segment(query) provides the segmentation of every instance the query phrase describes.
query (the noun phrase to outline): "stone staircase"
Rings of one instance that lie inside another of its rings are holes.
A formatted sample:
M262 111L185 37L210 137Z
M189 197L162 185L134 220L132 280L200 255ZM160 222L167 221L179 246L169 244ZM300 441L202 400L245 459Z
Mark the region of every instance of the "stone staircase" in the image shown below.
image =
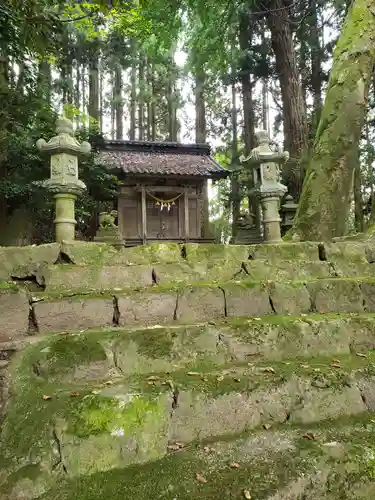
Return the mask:
M309 243L244 246L199 245L154 245L118 250L106 245L81 243L0 249L0 500L55 500L236 499L275 500L374 499L375 495L375 246L372 242L339 242L330 244Z

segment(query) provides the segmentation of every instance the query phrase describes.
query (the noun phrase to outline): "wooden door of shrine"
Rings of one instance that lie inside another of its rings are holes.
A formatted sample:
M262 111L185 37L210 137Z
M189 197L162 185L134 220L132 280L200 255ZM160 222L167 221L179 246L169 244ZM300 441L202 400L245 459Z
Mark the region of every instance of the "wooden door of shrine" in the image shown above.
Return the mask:
M166 206L157 205L154 200L148 200L147 203L146 215L147 227L147 239L174 239L180 237L179 230L179 205L178 200L174 205Z

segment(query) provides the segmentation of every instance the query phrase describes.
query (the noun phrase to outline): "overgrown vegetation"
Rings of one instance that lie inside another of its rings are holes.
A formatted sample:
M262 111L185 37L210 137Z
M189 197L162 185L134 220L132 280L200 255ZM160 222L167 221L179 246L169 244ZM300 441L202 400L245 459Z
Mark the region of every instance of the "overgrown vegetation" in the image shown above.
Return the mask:
M261 3L251 0L240 0L234 3L200 0L117 2L56 2L52 0L32 0L12 2L6 0L0 7L0 114L2 126L0 133L0 219L3 243L43 242L52 238L52 199L35 183L48 177L47 163L36 151L35 142L39 137L52 137L56 116L64 110L73 119L81 137L89 138L94 147L94 154L81 164L81 176L88 186L88 193L78 201L77 209L79 237L87 239L95 233L97 212L112 204L116 182L95 160L95 152L103 137L156 140L213 142L217 159L227 167L236 167L239 155L254 147L254 128L270 129L282 141L280 133L283 129L285 148L292 154L283 176L295 200L301 191L306 154L317 129L336 36L349 7L348 0L292 2L285 0L271 0ZM373 185L373 90L370 91L367 118L355 171L354 210L347 222L347 229L362 230L371 213ZM230 224L241 211L254 208L247 194L247 180L221 181L212 201L212 217L217 240L226 242L235 230Z

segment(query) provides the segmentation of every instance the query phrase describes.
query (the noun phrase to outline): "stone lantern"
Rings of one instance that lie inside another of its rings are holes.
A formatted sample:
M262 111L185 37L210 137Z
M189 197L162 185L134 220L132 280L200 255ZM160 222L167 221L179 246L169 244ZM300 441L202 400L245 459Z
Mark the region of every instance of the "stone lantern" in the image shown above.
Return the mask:
M280 164L289 160L289 153L278 148L271 146L269 138L266 131L260 131L255 134L257 140L258 146L251 151L250 155L246 158L242 156L240 159L241 163L247 163L252 170L254 181L254 189L252 190L260 200L262 207L263 216L264 238L266 242L273 243L278 243L282 241L280 224L281 220L279 214L280 200L287 191L287 187L280 183Z
M78 156L82 154L89 154L91 150L91 145L87 142L79 143L74 137L73 125L71 121L65 117L57 119L56 126L56 133L58 134L47 142L43 139L39 139L36 144L39 150L50 155L50 178L42 184L54 195L55 201L55 220L56 242L71 241L75 239L75 203L77 196L82 194L86 188L85 184L78 178Z
M281 213L282 221L283 235L290 229L291 229L293 225L293 221L297 210L298 204L294 203L293 197L290 195L286 195L285 202L282 206L280 211Z

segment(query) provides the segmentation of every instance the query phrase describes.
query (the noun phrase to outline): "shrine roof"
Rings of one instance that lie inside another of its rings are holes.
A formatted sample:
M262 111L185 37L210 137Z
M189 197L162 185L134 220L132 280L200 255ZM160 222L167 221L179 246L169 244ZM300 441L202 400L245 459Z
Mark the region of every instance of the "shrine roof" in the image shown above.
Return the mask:
M116 140L107 140L104 144L101 149L98 161L111 169L115 174L120 171L125 174L138 175L167 176L165 175L178 176L191 176L211 178L222 178L228 176L229 172L212 158L210 146L206 144L186 144L167 142L151 142Z

